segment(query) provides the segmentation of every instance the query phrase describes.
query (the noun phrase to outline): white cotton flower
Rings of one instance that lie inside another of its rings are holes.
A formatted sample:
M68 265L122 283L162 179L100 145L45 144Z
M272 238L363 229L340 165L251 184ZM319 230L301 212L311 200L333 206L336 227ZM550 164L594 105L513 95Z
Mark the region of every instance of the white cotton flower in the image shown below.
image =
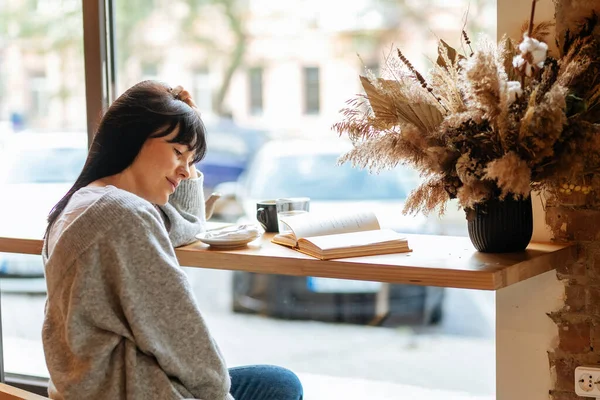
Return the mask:
M513 66L519 70L526 61L521 55L518 55L513 58Z
M516 102L517 97L521 96L523 92L521 85L521 83L517 81L508 81L506 84L506 90L508 98L508 105L512 104L515 100Z
M548 48L547 43L541 42L534 38L530 38L525 32L523 42L519 45L519 49L522 54L531 53L533 58L532 63L539 66L540 62L542 67L546 57Z
M520 44L519 49L521 53L513 58L513 66L517 69L524 72L526 76L531 77L534 71L534 66L540 69L543 67L547 54L548 47L546 43L541 42L534 38L531 38L524 32L523 40Z
M524 59L522 55L518 55L513 58L513 65L517 70L522 71L526 74L525 75L529 77L532 76L533 70L532 66L528 63L526 59Z

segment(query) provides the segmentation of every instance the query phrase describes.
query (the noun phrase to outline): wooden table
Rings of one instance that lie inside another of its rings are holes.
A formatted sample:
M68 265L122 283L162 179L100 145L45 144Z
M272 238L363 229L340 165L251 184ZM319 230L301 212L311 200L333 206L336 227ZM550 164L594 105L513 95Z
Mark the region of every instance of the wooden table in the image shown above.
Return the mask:
M559 329L545 314L563 307L564 286L556 277L555 269L576 260L576 247L570 244L531 243L525 252L506 254L487 254L476 252L468 238L421 235L407 235L412 252L406 253L322 261L270 242L271 234L267 234L243 248L227 250L214 249L200 242L177 248L176 253L181 265L195 267L229 270L239 270L262 273L349 279L469 289L493 290L496 294L496 400L547 400L551 382L547 352L552 348ZM0 252L40 254L42 241L36 239L0 238ZM476 369L472 379L478 379Z

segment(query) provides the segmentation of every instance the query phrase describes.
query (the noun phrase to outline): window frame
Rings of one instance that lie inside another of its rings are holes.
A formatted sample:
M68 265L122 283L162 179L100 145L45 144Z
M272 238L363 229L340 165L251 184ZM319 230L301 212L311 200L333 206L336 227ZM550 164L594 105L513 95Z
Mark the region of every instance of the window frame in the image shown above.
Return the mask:
M83 24L84 56L85 83L88 143L90 144L103 112L115 97L115 81L114 30L114 9L111 0L82 0Z

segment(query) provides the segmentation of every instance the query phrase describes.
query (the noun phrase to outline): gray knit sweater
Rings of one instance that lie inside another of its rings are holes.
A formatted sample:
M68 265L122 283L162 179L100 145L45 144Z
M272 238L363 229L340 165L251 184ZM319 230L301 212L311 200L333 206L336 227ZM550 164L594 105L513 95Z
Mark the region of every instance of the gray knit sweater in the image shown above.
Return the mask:
M182 182L161 212L146 200L121 189L110 187L63 231L50 257L45 242L43 252L48 292L44 324L42 333L45 356L51 379L49 394L52 399L162 399L195 398L205 400L232 400L228 370L218 347L212 338L197 306L186 276L179 266L173 247L192 241L204 224L204 204L200 179ZM169 231L165 226L165 214L168 219Z

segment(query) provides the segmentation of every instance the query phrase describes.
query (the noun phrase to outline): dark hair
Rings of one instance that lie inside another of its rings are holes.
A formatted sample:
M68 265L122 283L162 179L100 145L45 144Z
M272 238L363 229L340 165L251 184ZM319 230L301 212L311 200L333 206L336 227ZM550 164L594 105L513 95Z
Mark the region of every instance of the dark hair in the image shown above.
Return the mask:
M53 208L48 217L48 226L45 233L45 238L49 233L51 228L76 191L99 179L120 173L132 164L147 139L168 136L179 126L179 133L169 142L187 145L195 154L194 163L201 160L206 152L205 128L198 111L177 97L168 85L155 81L143 81L130 88L112 103L104 115L95 134L83 169L73 185L66 194Z

